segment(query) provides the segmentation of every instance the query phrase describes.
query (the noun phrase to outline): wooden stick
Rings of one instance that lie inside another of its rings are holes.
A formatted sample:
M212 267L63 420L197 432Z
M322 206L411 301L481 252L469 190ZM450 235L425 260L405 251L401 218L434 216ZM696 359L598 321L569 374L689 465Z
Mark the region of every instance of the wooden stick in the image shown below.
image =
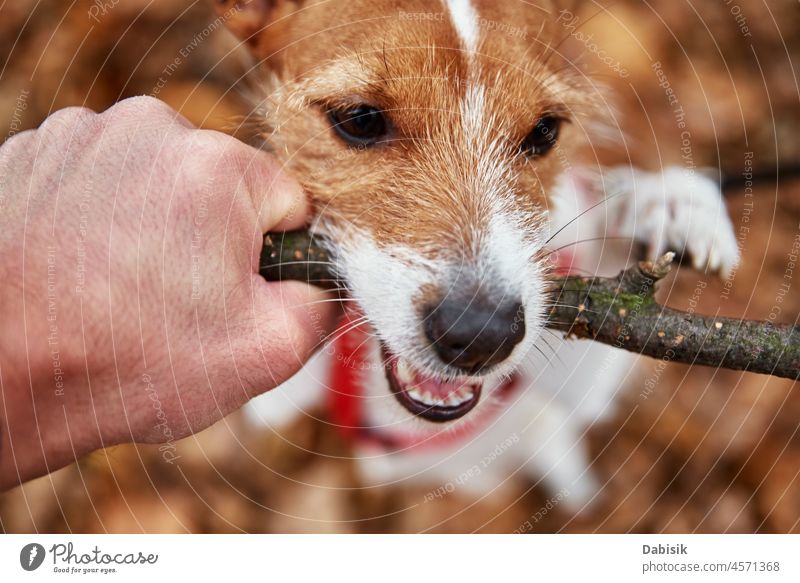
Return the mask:
M674 255L668 252L656 261L643 261L612 278L567 276L553 278L549 291L552 302L546 327L562 331L568 337L590 339L640 354L675 362L704 365L759 373L797 380L800 376L800 328L792 325L776 325L769 322L699 315L669 308L656 302L654 296L655 284L669 273ZM339 282L331 270L333 263L330 256L306 230L265 235L260 268L261 274L269 281L299 280L325 288L347 287L344 282Z

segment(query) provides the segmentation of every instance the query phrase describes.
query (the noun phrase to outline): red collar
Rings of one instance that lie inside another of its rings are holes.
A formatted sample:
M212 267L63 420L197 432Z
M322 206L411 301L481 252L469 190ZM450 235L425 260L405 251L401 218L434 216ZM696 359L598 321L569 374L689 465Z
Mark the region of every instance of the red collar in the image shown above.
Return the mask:
M329 409L332 422L345 437L355 440L364 436L370 429L363 425L361 385L363 381L363 375L360 368L366 359L367 353L366 342L368 338L366 332L361 326L353 327L347 312L336 333L336 337L333 343L332 363L328 388ZM345 332L347 327L352 328Z

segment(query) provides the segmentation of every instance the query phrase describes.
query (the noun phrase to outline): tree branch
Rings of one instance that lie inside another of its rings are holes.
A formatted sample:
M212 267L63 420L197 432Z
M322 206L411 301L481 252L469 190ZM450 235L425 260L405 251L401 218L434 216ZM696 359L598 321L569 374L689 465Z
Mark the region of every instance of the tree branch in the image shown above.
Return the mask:
M776 325L769 322L699 315L669 308L656 302L654 296L655 284L669 273L674 253L667 253L655 262L643 261L612 278L567 276L553 278L549 292L552 304L546 326L563 332L565 336L589 339L641 354L674 362L705 365L760 373L797 380L800 376L800 327L789 325ZM343 287L332 272L333 262L328 254L306 230L265 235L260 272L268 281L299 280L328 289Z

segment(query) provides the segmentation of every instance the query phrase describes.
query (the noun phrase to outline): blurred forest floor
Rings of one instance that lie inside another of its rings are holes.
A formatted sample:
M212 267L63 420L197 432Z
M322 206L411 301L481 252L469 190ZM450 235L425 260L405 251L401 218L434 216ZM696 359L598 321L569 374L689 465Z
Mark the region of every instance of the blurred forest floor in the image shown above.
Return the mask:
M397 487L365 488L358 481L346 444L324 424L303 418L281 436L248 427L239 413L178 445L181 464L166 464L155 446L120 446L88 456L79 463L0 496L0 530L7 532L512 532L528 520L534 532L800 532L800 396L797 384L764 376L647 361L630 386L615 418L590 430L593 468L604 484L604 500L585 515L571 517L556 507L537 522L531 518L546 505L548 493L521 480L510 481L503 490L478 501L454 493L436 502L420 505L427 488ZM632 141L635 161L644 165L681 164L681 135L652 65L659 60L686 113L695 165L718 167L730 178L740 177L749 159L758 173L800 161L800 99L797 61L800 57L800 5L794 0L755 2L623 1L600 13L580 29L626 69L624 78L590 56L584 63L618 93L623 123ZM200 126L224 130L247 108L239 90L231 89L248 65L225 32L216 30L196 46L173 72L165 68L214 20L207 3L174 0L106 2L106 14L89 11L102 3L18 0L0 3L0 137L38 125L48 112L74 104L101 110L127 95L153 94L164 78L157 95ZM725 191L735 228L750 226L743 240L744 263L728 285L683 267L662 284L660 300L685 310L699 281L708 282L696 311L734 316L796 323L800 308L800 271L795 270L789 294L778 300L794 238L800 235L800 181L759 178L751 198L740 183Z

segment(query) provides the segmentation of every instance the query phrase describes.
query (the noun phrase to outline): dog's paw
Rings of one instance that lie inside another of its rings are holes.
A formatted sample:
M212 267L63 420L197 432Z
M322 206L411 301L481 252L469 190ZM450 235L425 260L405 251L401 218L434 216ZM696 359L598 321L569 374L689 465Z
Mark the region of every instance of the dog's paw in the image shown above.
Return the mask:
M684 169L672 167L661 173L651 173L622 168L610 170L605 188L611 197L619 193L617 223L617 233L648 244L648 258L656 258L668 250L690 256L695 269L718 272L726 278L740 261L740 254L733 228L718 186L714 181L700 174L690 174Z

